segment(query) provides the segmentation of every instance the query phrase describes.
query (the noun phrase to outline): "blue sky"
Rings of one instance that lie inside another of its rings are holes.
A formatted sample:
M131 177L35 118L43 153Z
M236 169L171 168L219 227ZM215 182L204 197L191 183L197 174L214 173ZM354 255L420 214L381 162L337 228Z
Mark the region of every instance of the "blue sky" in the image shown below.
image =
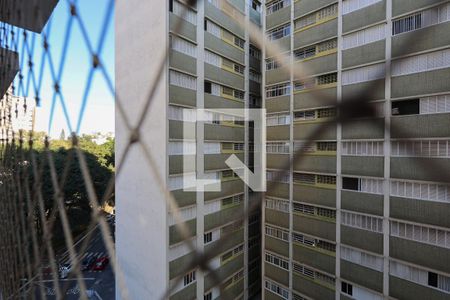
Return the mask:
M67 35L67 31L70 14L69 0L60 0L44 30L42 35L34 34L35 42L32 58L34 65L35 78L39 77L39 70L43 64L42 86L40 93L41 103L36 112L36 125L35 130L48 132L52 136L58 136L63 128L66 132L75 131L79 133L104 132L114 132L114 98L108 87L100 70L95 71L92 80L89 94L85 97L85 91L92 62L92 58L77 20L73 20L70 35ZM94 51L97 52L100 36L104 36L104 43L100 58L113 84L114 84L114 13L114 0L77 0L76 4L78 14L81 18ZM66 107L67 115L65 115L60 97L55 97L54 86L49 60L42 60L44 35L48 37L52 62L57 77L61 66L63 48L66 36L70 37L64 66L60 82L61 89ZM20 65L25 79L23 88L19 88L16 80L16 93L34 98L35 94L32 82L26 84L29 73L28 63L25 59ZM107 14L110 16L106 34L101 34ZM84 112L80 113L84 97L87 100ZM22 51L22 45L19 45L18 50L21 57L26 57ZM32 46L32 38L28 38L28 44Z

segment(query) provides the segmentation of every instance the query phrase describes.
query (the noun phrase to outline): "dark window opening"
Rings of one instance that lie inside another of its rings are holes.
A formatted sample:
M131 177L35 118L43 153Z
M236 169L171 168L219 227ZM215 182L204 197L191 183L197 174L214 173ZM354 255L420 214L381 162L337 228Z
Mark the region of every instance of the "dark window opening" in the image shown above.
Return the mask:
M212 93L212 86L211 82L206 82L205 80L204 85L204 92L210 94Z
M172 12L173 12L173 0L169 0L169 11Z
M437 274L432 272L428 272L428 285L433 287L437 287L438 285L438 276Z
M419 114L420 110L420 103L419 99L414 99L412 100L398 101L392 102L392 115L412 115Z
M341 283L341 288L342 292L348 294L348 295L352 295L353 293L352 289L352 285L348 283L344 282Z
M359 179L357 178L353 178L343 177L343 183L342 181L343 187L343 189L349 190L353 190L358 191L359 189Z
M204 30L207 31L208 26L207 25L207 21L205 18L204 23Z

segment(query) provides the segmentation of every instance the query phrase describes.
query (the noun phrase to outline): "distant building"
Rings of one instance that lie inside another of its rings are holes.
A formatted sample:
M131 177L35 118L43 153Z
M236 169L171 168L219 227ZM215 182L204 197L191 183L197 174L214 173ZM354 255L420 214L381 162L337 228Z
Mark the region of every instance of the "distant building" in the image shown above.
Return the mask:
M18 136L20 130L29 131L34 130L35 110L36 106L34 100L23 97L15 96L11 86L0 101L0 140L11 140L14 136Z

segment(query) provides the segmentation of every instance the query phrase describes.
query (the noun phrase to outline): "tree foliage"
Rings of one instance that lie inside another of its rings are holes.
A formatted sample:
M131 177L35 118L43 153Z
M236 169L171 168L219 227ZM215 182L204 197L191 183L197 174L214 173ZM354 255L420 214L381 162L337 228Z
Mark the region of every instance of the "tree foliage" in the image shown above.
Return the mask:
M37 167L40 171L40 188L43 197L47 218L53 214L55 209L56 192L49 164L49 157L51 157L54 164L65 207L73 233L76 234L84 230L88 223L90 218L92 207L88 195L78 156L73 146L71 138L66 139L62 138L49 141L49 147L47 152L45 148L45 133L38 132L33 134L33 146L31 151L34 151L37 162ZM84 156L90 175L92 183L99 201L103 199L108 182L114 175L114 147L115 141L113 137L104 137L98 134L96 135L83 135L78 138L78 145ZM55 240L62 242L62 229L59 217L57 217L53 234ZM110 205L114 205L114 194L106 200ZM31 164L29 174L33 174ZM31 182L36 182L36 178L32 178Z

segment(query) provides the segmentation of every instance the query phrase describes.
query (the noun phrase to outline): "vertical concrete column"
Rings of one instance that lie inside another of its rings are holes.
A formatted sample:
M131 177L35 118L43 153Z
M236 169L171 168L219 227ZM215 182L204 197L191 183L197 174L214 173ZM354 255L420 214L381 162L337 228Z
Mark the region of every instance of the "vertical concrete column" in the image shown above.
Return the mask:
M249 65L250 67L249 58L250 39L249 34L249 22L250 10L249 4L246 0L245 7L245 27L244 29L245 45L244 49L245 53L244 59L245 70L244 74L245 104L245 109L249 109ZM248 291L249 293L248 284L249 283L248 276L248 261L249 257L248 252L249 226L248 217L243 221L244 231L244 293L243 295L244 299L248 299ZM248 122L245 122L244 143L244 162L247 167L249 164L249 140L250 130ZM244 183L244 209L247 210L249 205L249 188ZM244 115L248 120L248 112L246 111ZM247 172L246 176L250 175Z
M385 57L386 55L385 88L385 99L386 99L384 108L385 120L384 145L384 187L383 232L383 254L384 258L383 271L383 293L386 299L389 297L389 236L390 198L390 175L391 135L390 133L391 125L391 59L392 31L390 30L392 27L392 0L386 0L386 19L387 23L386 28L386 50Z
M336 146L337 147L336 152L336 262L335 275L336 279L335 284L336 300L340 299L341 282L340 277L340 255L341 233L341 201L342 179L342 146L342 124L338 123L337 125ZM342 53L343 45L342 47L343 20L342 9L343 5L342 0L340 0L338 4L338 38L337 61L337 103L338 105L342 103ZM339 110L337 114L340 114Z
M294 10L295 4L292 0L290 10L290 21L291 31L290 40L289 59L289 63L291 67L290 72L290 83L291 87L290 100L290 106L289 110L290 114L290 125L289 158L291 162L294 155L294 113L293 114L294 106L294 71L293 73L294 59L293 51L294 43ZM289 264L290 262L289 271L289 281L290 299L294 298L293 297L292 293L293 287L293 270L292 266L293 258L293 244L292 240L293 222L293 166L294 165L290 164L289 173L289 201L290 205L289 216Z
M116 241L117 261L121 268L130 299L160 299L167 290L169 280L167 256L168 240L167 205L162 187L167 184L168 165L167 152L168 130L167 112L168 94L168 76L167 61L162 73L150 71L158 70L165 57L168 40L169 19L168 14L168 0L151 1L129 0L116 2L115 27L115 39L116 47L115 64L116 106L120 104L128 121L134 127L141 114L152 84L157 84L151 106L139 131L140 142L151 152L156 167L152 168L145 158L143 150L138 144L134 144L128 153L121 172L116 178ZM116 108L116 158L120 158L130 140L130 131L122 114ZM116 290L116 299L122 299L120 288ZM120 287L121 276L116 276L116 285Z
M205 5L204 1L197 1L197 48L197 82L196 105L198 109L204 109L204 28ZM200 253L204 253L204 192L198 191L196 197L197 210L196 231L197 249ZM204 122L196 122L196 170L197 178L199 179L203 178L204 174ZM197 283L197 299L203 299L204 295L204 273L198 270L196 279Z

